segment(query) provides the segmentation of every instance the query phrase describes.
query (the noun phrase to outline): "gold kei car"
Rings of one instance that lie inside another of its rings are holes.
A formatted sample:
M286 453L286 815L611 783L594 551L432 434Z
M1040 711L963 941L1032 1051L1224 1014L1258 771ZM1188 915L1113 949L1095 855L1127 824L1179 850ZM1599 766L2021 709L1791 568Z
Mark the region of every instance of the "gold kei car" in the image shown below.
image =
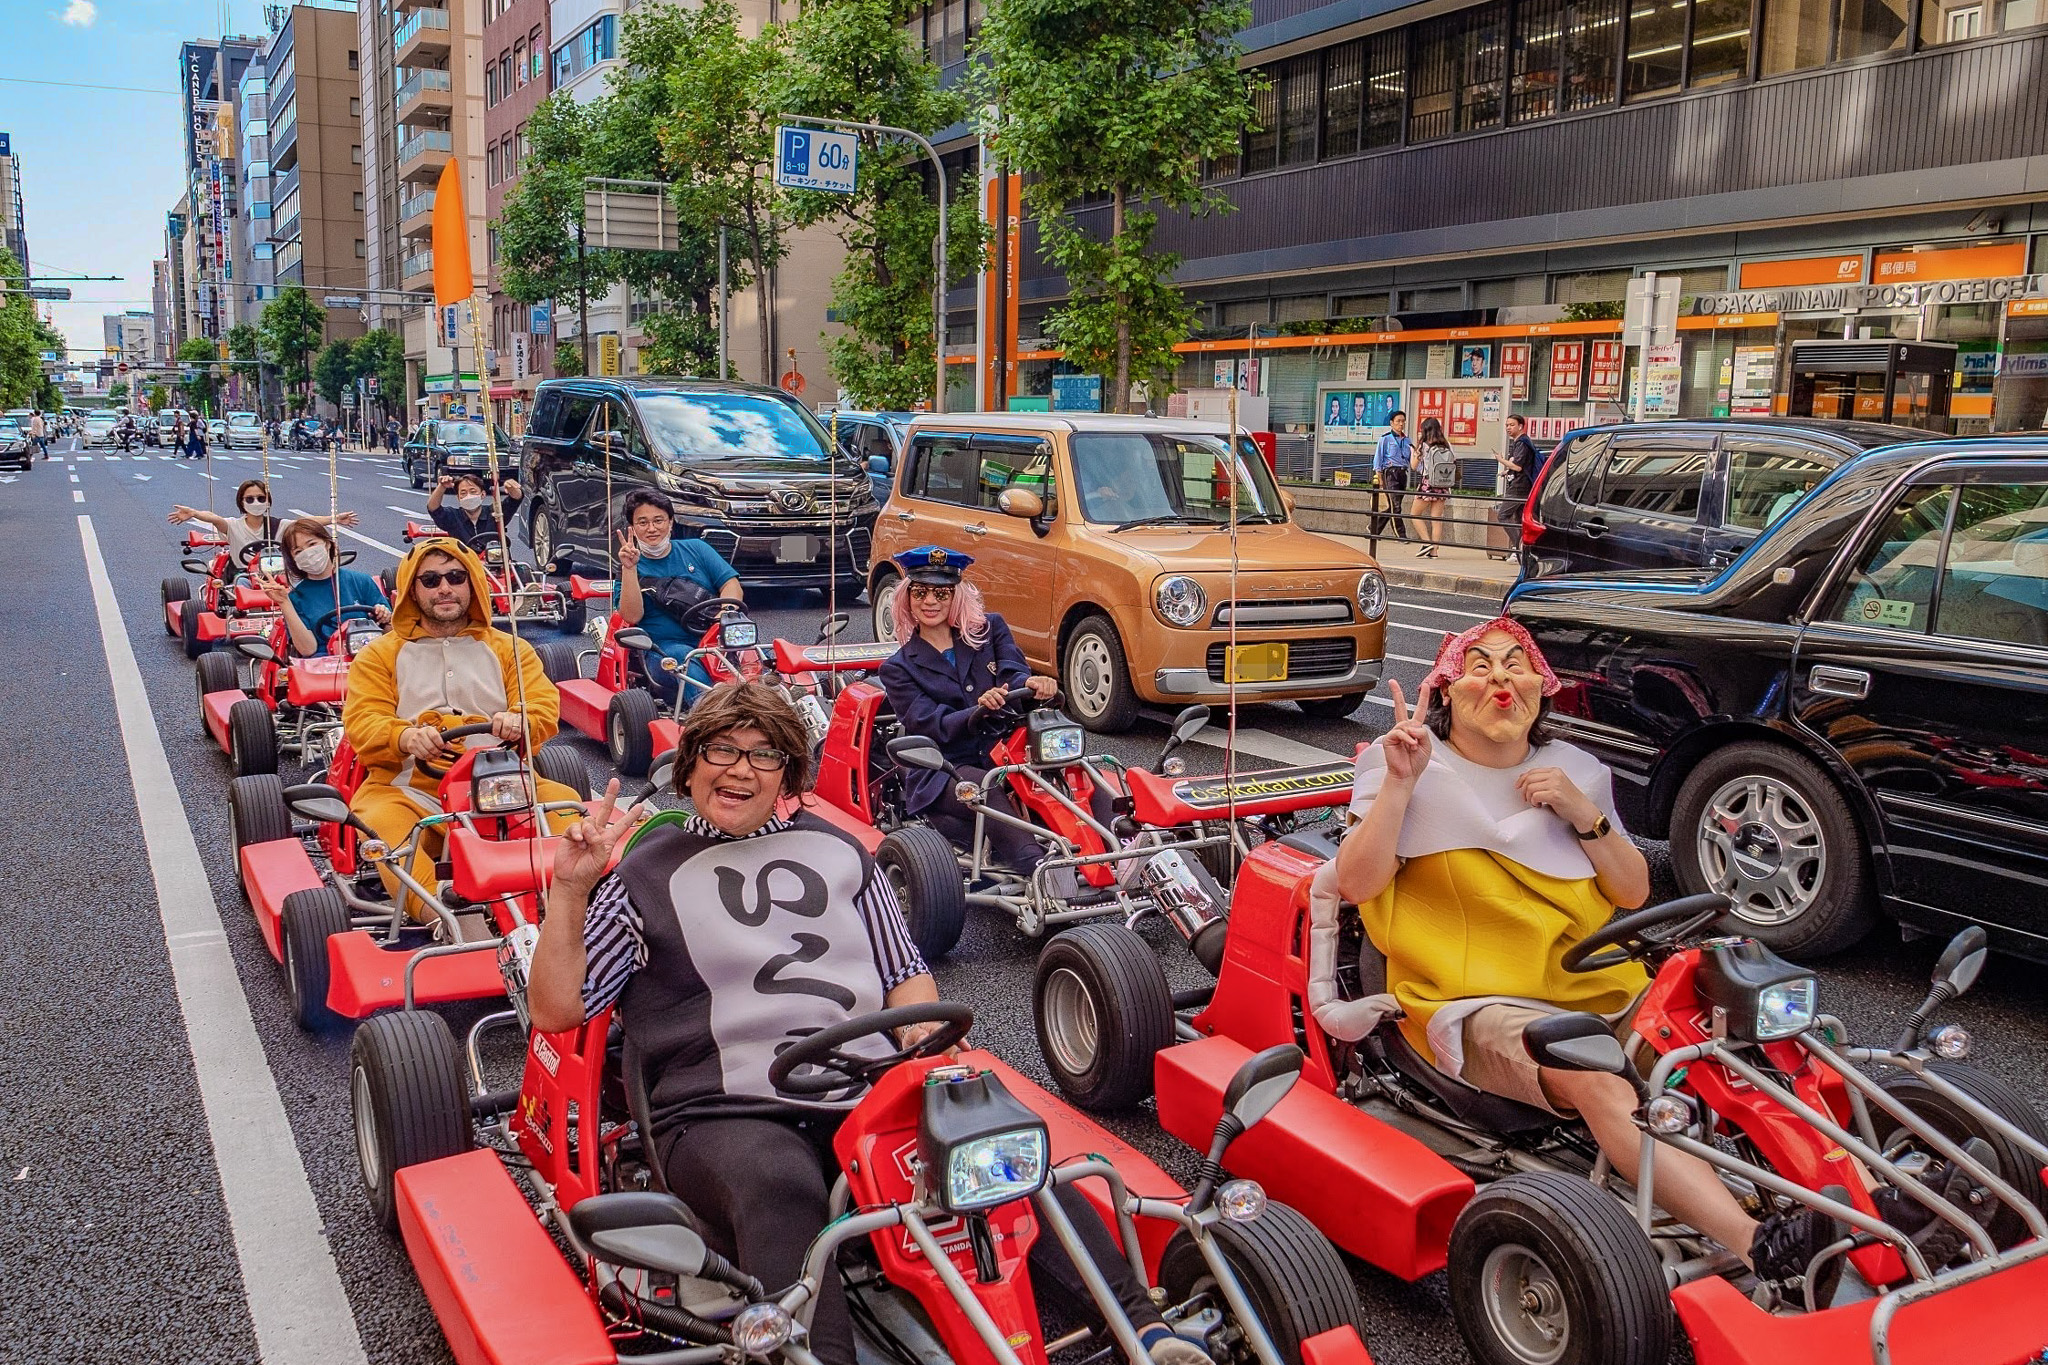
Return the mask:
M1242 436L1234 480L1222 423L1072 413L923 415L911 425L888 502L876 524L869 582L878 638L889 638L888 603L898 578L890 556L926 543L964 551L977 561L970 574L992 611L1002 614L1034 668L1059 676L1070 712L1091 729L1113 733L1130 727L1142 704L1224 703L1233 672L1241 700L1292 700L1313 716L1348 717L1382 675L1386 582L1369 554L1297 526L1255 445ZM1229 528L1232 489L1236 489L1238 554L1234 606Z

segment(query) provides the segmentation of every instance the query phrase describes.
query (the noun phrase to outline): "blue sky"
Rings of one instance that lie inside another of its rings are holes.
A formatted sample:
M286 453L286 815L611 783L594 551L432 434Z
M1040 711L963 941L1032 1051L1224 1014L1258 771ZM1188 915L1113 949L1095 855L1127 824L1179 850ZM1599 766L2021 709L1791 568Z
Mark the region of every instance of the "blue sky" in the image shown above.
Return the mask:
M181 192L182 146L177 88L180 43L220 36L224 15L230 33L263 33L262 6L252 0L0 0L7 59L0 67L0 131L8 132L20 163L28 239L36 272L123 275L121 282L73 284L74 302L50 306L75 355L103 346L100 318L104 313L150 308L151 262L161 253L164 216ZM80 88L28 81L131 87L160 93Z

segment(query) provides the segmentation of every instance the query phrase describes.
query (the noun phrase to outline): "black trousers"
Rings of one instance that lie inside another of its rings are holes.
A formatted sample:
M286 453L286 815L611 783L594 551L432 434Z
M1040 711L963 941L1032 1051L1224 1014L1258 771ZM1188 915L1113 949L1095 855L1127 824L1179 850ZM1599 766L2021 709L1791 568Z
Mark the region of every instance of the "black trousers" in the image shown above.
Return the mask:
M1401 466L1391 466L1378 472L1377 483L1381 491L1378 501L1380 509L1373 514L1369 530L1369 537L1377 538L1391 519L1397 536L1404 540L1410 537L1401 513L1402 495L1407 486L1408 469Z
M690 1122L668 1136L664 1165L668 1187L685 1201L703 1224L708 1243L775 1294L797 1281L810 1245L827 1223L830 1189L840 1170L831 1145L840 1115L801 1117L715 1117ZM1121 1305L1140 1330L1164 1321L1105 1226L1082 1195L1064 1186L1055 1195ZM810 1346L823 1365L855 1365L853 1329L837 1274L824 1274L812 1322ZM1042 1228L1028 1256L1034 1287L1067 1298L1069 1306L1093 1321L1097 1316L1078 1270L1050 1231Z
M995 862L1028 876L1045 857L1045 848L1033 834L990 818L983 825ZM929 820L956 847L969 849L974 836L975 812L957 799L952 781L948 781L938 801L914 813ZM1020 812L1006 782L997 789L986 793L983 802L992 809L1015 815ZM1107 828L1113 817L1108 793L1098 788L1091 799L1090 810L1095 819ZM959 777L979 785L985 780L987 768L958 767Z

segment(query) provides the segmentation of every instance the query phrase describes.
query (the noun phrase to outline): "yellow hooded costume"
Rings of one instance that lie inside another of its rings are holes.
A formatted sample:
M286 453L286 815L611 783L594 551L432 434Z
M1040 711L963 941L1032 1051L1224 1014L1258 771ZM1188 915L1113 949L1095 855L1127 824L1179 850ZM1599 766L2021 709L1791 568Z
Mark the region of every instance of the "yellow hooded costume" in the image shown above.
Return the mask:
M390 846L404 841L422 817L439 812L439 777L419 769L414 758L397 747L405 730L427 724L445 728L488 722L493 714L509 711L523 715L529 744L536 748L557 733L560 699L533 646L491 625L488 584L483 565L473 551L456 540L436 538L419 544L398 564L390 631L358 653L349 671L342 727L369 776L350 801L352 810ZM412 589L421 561L440 553L467 569L471 591L468 622L458 634L438 637L428 631ZM410 869L415 879L430 887L441 842L438 832L423 840ZM578 800L570 788L536 778L541 802ZM388 870L381 873L390 895L401 895L396 878ZM486 735L469 739L470 747L496 742ZM549 819L558 828L568 817L565 811Z

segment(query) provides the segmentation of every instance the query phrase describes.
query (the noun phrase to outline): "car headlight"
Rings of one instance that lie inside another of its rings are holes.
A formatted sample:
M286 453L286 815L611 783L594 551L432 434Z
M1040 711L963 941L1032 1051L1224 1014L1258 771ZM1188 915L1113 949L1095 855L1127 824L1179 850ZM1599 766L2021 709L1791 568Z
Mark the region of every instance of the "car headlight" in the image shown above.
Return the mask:
M758 625L750 619L739 617L727 617L721 625L721 641L724 646L730 648L747 648L755 646L758 640Z
M525 810L531 805L525 774L521 772L510 772L482 777L476 783L474 789L475 808L483 814L503 814Z
M1046 1131L1039 1127L983 1137L953 1147L947 1156L945 1206L954 1213L988 1208L1033 1194L1046 1182Z
M1206 603L1206 597L1200 585L1191 578L1181 575L1173 575L1160 580L1154 588L1155 606L1161 616L1171 624L1183 627L1195 625L1201 620Z
M1379 620L1386 612L1387 596L1385 579L1378 570L1368 570L1361 575L1355 591L1356 600L1363 619L1369 622Z
M1815 978L1805 977L1764 986L1758 993L1754 1021L1754 1036L1757 1041L1769 1041L1795 1036L1811 1025L1815 1016L1817 985Z
M951 1214L978 1212L1030 1196L1044 1186L1049 1176L1047 1128L1043 1120L1017 1100L994 1074L961 1066L943 1066L928 1072L923 1090L918 1139L919 1164L927 1198L935 1198Z

